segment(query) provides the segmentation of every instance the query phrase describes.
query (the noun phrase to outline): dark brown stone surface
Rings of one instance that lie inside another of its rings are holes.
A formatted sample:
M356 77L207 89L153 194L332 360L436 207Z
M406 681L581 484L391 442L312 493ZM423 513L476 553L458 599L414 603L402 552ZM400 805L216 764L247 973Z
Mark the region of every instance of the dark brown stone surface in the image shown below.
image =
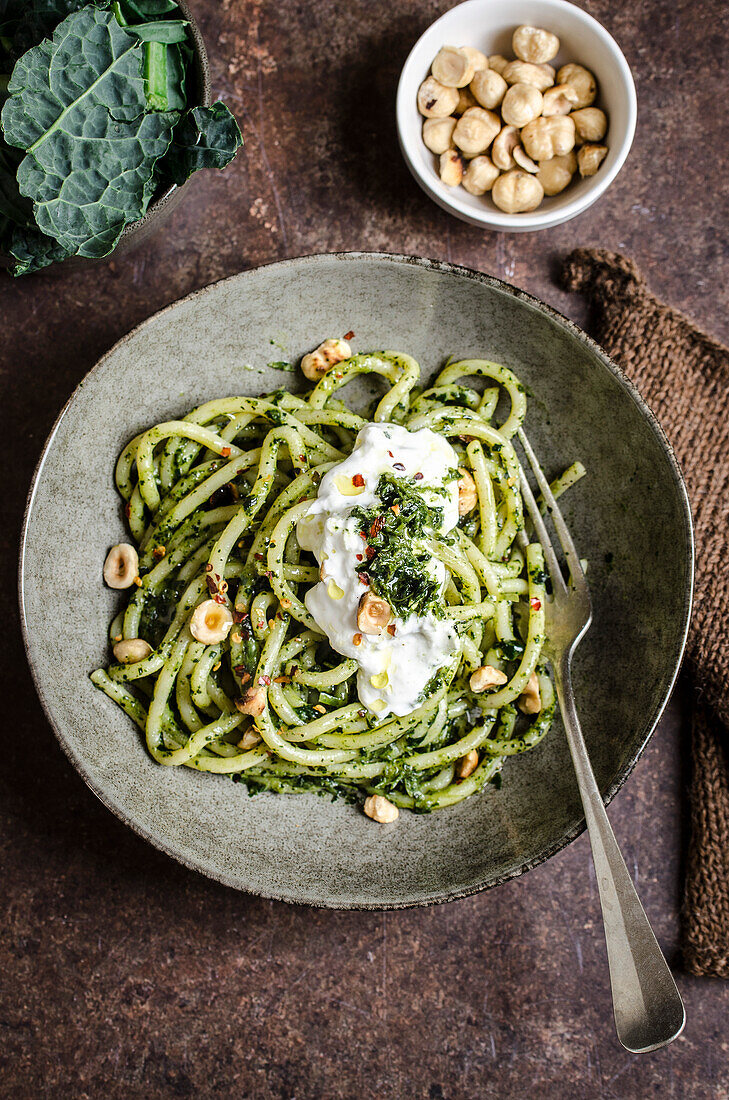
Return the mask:
M209 48L215 92L227 98L241 119L248 145L229 172L197 178L162 232L134 252L106 264L0 283L1 486L2 616L8 627L2 664L3 766L0 775L1 910L0 939L0 1095L4 1097L239 1097L313 1100L371 1096L433 1100L488 1097L721 1098L729 1097L729 986L683 975L677 953L686 774L686 715L675 700L633 776L612 806L611 818L660 942L675 963L689 1018L685 1033L671 1048L642 1058L625 1053L614 1038L598 900L585 837L548 864L494 892L444 907L391 914L315 912L237 895L174 864L125 828L90 794L60 752L36 700L17 635L14 586L16 548L25 494L35 460L59 408L99 355L138 321L196 287L255 264L306 252L359 248L417 253L476 266L527 288L580 321L582 309L553 285L558 258L575 245L599 245L628 252L649 274L652 287L717 335L728 339L729 114L723 110L729 37L724 0L593 0L583 5L615 34L635 72L640 108L638 135L629 162L603 201L576 221L544 233L512 236L480 232L443 214L413 184L397 151L392 108L398 70L413 40L447 4L430 0L261 4L260 0L195 0Z

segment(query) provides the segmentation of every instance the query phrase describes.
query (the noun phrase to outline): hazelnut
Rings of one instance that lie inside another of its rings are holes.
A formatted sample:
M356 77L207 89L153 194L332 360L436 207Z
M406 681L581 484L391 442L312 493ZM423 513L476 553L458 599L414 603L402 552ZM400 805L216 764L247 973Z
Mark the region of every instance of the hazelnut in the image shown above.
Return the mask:
M316 382L333 366L351 357L352 351L348 342L343 339L330 339L325 340L312 352L303 357L301 363L302 372L308 380Z
M592 143L602 141L607 131L607 118L604 112L598 108L588 107L572 111L571 117L574 123L577 137L581 143L588 142Z
M538 118L542 111L543 99L542 95L538 88L532 84L518 83L508 88L501 105L501 114L505 124L521 128L533 120Z
M243 734L236 746L243 751L249 751L261 743L261 737L254 728L250 727Z
M607 146L592 144L586 144L579 149L577 155L577 162L580 176L584 178L594 175L599 168L608 151Z
M465 190L475 196L480 196L489 191L498 177L499 171L488 156L480 155L471 160L463 176L462 184Z
M492 688L500 686L506 683L509 678L503 672L490 665L486 665L479 668L472 673L469 683L471 690L475 693L482 693Z
M508 88L507 82L495 70L485 69L476 73L470 85L470 90L480 106L490 109L498 107L501 103Z
M215 644L224 640L229 632L233 624L233 615L226 605L218 603L214 600L210 599L204 601L196 607L190 619L190 632L196 640L206 645Z
M399 816L399 811L396 805L395 805L382 795L371 795L364 801L364 813L373 820L382 823L393 823Z
M507 170L515 166L513 151L520 143L520 136L516 126L508 125L503 127L493 142L491 150L491 157L496 167L503 171Z
M469 471L459 466L459 472L461 476L458 482L458 508L459 516L463 516L471 512L478 502L478 496L476 484L472 476Z
M578 96L575 106L580 109L591 106L597 96L597 85L594 75L587 69L581 65L574 63L570 63L561 67L557 73L557 84L571 84Z
M537 64L551 61L559 53L560 44L559 39L555 34L543 29L528 25L523 25L516 28L512 37L512 47L517 58L525 62Z
M461 157L455 149L449 149L440 156L439 167L439 173L441 181L448 186L453 187L457 186L461 183L463 175L463 162Z
M255 718L261 716L266 708L267 696L267 692L265 686L255 686L247 689L243 697L235 700L235 706L241 712Z
M467 55L473 67L474 73L489 68L489 61L485 54L481 51L472 47L462 47L463 52Z
M468 777L475 771L478 766L479 761L478 752L474 749L469 752L459 760L456 766L456 776L460 779L464 779Z
M541 697L540 693L539 680L536 672L532 672L525 689L518 699L517 704L522 713L531 715L539 713L541 709Z
M427 118L436 117L447 117L453 113L458 103L458 89L443 85L432 76L429 76L421 85L418 92L417 101L419 112Z
M540 166L529 157L521 146L517 146L513 152L513 157L516 164L525 171L537 174Z
M523 84L532 85L542 92L554 84L554 75L551 67L533 64L517 60L508 63L502 74L504 80L510 85Z
M370 636L380 635L390 621L392 613L389 603L367 590L359 600L357 615L357 626L359 631Z
M429 150L439 156L452 147L452 137L456 122L455 118L450 117L446 118L429 118L424 121L422 134L424 143Z
M457 106L454 112L455 116L460 116L468 109L479 105L469 87L458 89L459 94L459 98Z
M475 71L473 63L466 50L451 46L445 46L440 49L433 62L431 68L432 76L442 85L452 88L459 88L467 86L473 78Z
M571 181L577 169L577 159L573 151L564 155L553 157L545 161L540 161L537 178L542 185L545 195L552 196L557 194L564 190Z
M575 105L579 97L574 88L568 84L559 84L549 88L543 93L543 105L542 116L546 117L569 114Z
M112 547L106 558L103 569L103 576L106 583L110 588L119 590L130 587L138 575L138 555L136 549L129 544L122 543Z
M521 134L522 143L528 155L535 161L547 160L552 157L565 155L573 149L575 141L575 127L570 116L554 116L547 118L536 118L523 127Z
M489 55L488 61L489 67L501 75L503 75L503 71L509 63L507 59L503 55L497 54Z
M498 208L509 214L532 211L539 206L544 196L543 189L536 176L520 169L512 169L499 177L493 185L491 194L494 202Z
M122 640L116 643L113 648L113 653L116 660L124 664L129 664L136 663L145 659L153 652L151 647L145 640L138 638Z
M467 110L458 121L454 130L453 139L455 144L468 159L484 153L500 130L500 120L495 113L480 107L474 107Z

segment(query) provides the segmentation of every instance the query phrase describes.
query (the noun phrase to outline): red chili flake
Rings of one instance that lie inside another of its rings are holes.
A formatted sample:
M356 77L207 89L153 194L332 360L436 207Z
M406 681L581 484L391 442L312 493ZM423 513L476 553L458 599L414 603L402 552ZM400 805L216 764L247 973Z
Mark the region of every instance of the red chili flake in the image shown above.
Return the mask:
M229 490L234 501L238 501L240 498L240 493L236 485L232 481L227 487Z
M365 482L363 476L358 473L351 478L352 482L355 487L360 487L364 486Z
M319 471L315 470L314 470L311 475L313 480L316 482L320 481L321 477L321 473Z
M388 453L389 457L394 458L394 456L392 452L388 450Z
M221 456L226 458L230 456L231 452L231 448L226 446L226 447L221 448Z
M419 472L415 473L414 478L415 480L419 480L423 479L423 475L424 476L422 472Z
M237 609L233 609L233 619L236 624L240 624L244 622L247 618L247 612L243 610Z
M264 686L269 686L271 682L270 676L264 674L258 678L258 684Z
M375 538L379 533L385 524L385 516L381 514L374 519L369 531L369 538Z
M530 599L530 604L531 608L535 611L539 611L541 608L541 601L537 598Z
M224 605L227 603L226 599L223 595L217 594L213 596L214 601L219 604Z
M355 334L353 331L348 331L343 338L345 340L350 340L354 338Z
M366 541L367 537L366 533L364 531L360 531L359 533L361 538Z
M368 546L366 549L365 554L368 561L371 561L375 556L376 551L372 547Z
M397 516L400 514L400 508L399 504L396 503L391 506L391 511L395 514L393 515Z
M265 556L261 553L255 553L254 556L255 560L259 561L263 561Z
M363 555L361 554L356 554L356 560L361 561L363 560Z
M387 628L388 634L393 637L395 636L396 632L396 627L393 623L387 626Z
M125 508L125 514L127 518L130 518L131 512L131 505L130 503L126 503Z
M369 585L369 578L367 574L363 572L358 572L358 581L364 585Z
M399 471L401 471L405 470L405 465L399 462L397 462L393 464L393 468Z
M273 575L272 571L268 570L263 573L263 574L266 578L270 579Z
M206 579L207 586L210 594L214 596L218 591L216 582L214 581L212 577L208 576Z

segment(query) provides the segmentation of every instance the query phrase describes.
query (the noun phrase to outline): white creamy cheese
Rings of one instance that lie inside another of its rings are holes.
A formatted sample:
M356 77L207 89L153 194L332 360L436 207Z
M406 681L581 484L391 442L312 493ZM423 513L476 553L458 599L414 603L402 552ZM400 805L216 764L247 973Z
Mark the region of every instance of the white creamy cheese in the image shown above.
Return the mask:
M395 634L370 635L358 632L357 612L360 599L366 590L356 570L362 564L364 544L357 519L351 516L353 508L371 509L381 503L375 491L381 475L389 474L415 482L427 506L443 509L442 533L450 531L458 522L458 482L446 479L457 466L457 455L447 440L426 428L412 433L399 425L370 423L360 430L352 453L322 478L317 498L297 525L297 538L303 549L313 552L322 568L322 580L306 593L305 605L336 651L358 662L358 693L363 705L382 719L391 713L402 717L417 707L421 693L435 672L449 662L460 646L454 626L429 614L393 618ZM446 568L433 557L426 567L444 592L448 579Z

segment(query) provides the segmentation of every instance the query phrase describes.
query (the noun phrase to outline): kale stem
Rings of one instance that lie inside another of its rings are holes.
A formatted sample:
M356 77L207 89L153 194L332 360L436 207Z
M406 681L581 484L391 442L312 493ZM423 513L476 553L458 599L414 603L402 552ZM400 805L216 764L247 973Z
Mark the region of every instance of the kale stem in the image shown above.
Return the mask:
M156 42L143 42L144 52L144 58L143 73L146 85L146 93L149 106L151 110L164 111L168 109L167 83L167 45Z

